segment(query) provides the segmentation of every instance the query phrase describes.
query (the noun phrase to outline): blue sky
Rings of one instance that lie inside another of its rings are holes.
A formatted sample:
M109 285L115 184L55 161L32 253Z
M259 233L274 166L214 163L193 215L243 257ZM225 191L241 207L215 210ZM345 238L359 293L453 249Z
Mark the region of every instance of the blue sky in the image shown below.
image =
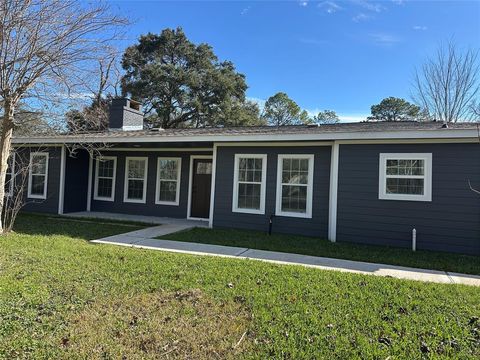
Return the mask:
M412 78L415 67L421 65L425 58L433 53L439 44L452 39L461 47L480 48L480 1L411 1L403 0L381 1L352 0L334 1L304 1L111 1L112 5L122 14L135 20L123 45L133 44L140 34L151 32L159 33L164 28L182 26L190 40L196 43L205 42L211 45L220 59L233 61L239 72L245 74L248 86L247 97L261 101L280 91L284 91L302 107L310 111L321 109L331 109L340 114L343 121L356 121L369 114L370 106L389 96L395 96L410 99Z

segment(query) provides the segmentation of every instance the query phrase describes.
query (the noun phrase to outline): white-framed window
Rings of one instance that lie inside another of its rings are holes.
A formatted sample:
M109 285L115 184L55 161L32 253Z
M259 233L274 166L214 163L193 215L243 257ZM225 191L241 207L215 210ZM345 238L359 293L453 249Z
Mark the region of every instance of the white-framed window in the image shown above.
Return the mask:
M141 203L146 203L147 178L148 168L148 157L126 157L125 175L124 198L124 202Z
M266 175L267 163L267 154L235 154L234 169L233 199L232 206L232 211L236 212L256 214L265 214Z
M379 199L392 200L423 201L432 201L432 153L381 153L379 159Z
M115 193L116 174L117 162L117 157L109 156L101 156L96 158L95 183L94 198L95 200L110 201L114 201Z
M15 175L15 152L12 152L9 157L8 162L6 174L5 185L5 196L9 197L13 196L14 189Z
M180 184L181 176L181 158L167 157L159 157L157 161L157 171L156 194L155 203L165 205L179 205Z
M47 199L47 193L48 171L49 154L46 152L34 152L30 154L29 170L28 187L28 192L27 194L28 198L41 199Z
M314 154L284 154L278 155L277 176L276 215L283 216L311 218L312 216L313 182L314 160Z

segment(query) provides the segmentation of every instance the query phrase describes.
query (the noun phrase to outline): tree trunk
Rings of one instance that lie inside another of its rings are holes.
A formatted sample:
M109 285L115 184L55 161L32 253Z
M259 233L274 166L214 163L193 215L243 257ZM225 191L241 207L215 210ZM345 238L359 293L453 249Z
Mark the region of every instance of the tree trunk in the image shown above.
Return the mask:
M0 233L4 233L4 225L2 221L3 217L5 194L5 186L6 174L8 166L8 161L10 154L14 123L14 105L11 100L6 99L4 103L4 116L3 118L0 136Z

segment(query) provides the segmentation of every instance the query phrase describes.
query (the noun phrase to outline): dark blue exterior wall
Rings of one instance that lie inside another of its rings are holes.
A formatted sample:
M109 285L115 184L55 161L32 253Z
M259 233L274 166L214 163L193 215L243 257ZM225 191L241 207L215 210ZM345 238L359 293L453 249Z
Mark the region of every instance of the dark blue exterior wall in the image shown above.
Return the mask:
M468 144L402 144L368 145L340 145L338 187L337 241L355 242L379 245L410 247L413 227L417 230L417 248L422 249L457 252L480 255L480 196L469 189L468 180L480 188L480 145L473 143ZM379 153L402 153L432 153L432 202L385 200L378 200L379 168Z
M21 148L17 150L17 154L16 162L21 160L24 164L28 164L30 152L49 152L47 187L47 199L31 199L27 197L28 181L28 173L25 182L25 205L23 208L24 211L35 212L54 213L58 213L60 176L61 160L61 147L43 147L39 149L31 148Z
M277 162L278 154L314 154L314 169L312 219L278 216L274 218L273 227L273 232L297 234L326 238L328 233L329 186L331 146L277 147L219 147L217 150L216 185L215 193L214 226L250 229L268 231L270 214L275 214L276 194ZM243 154L267 154L266 202L264 215L237 213L232 212L234 165L234 157L236 153Z
M65 180L64 203L64 213L81 211L85 211L87 209L88 187L88 180L89 160L90 156L88 152L84 150L80 150L72 155L67 153L66 160Z
M190 162L190 155L211 155L211 151L201 152L171 152L163 151L149 152L137 151L133 152L119 151L107 151L104 156L117 156L117 167L114 202L110 201L94 200L94 193L95 165L93 166L91 211L112 212L153 216L183 218L187 217L189 174ZM180 157L182 160L181 170L180 193L179 205L163 205L155 204L157 161L158 157ZM148 157L148 171L146 200L146 204L124 202L124 193L125 167L126 157Z

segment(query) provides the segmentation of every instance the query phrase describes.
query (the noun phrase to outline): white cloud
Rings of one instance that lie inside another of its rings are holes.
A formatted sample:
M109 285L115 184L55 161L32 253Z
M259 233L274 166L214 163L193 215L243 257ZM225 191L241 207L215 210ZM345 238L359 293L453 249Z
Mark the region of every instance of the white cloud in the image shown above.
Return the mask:
M247 97L246 99L249 101L256 103L259 107L261 112L262 110L263 112L264 105L265 107L266 100L264 99L253 97Z
M394 4L399 5L403 5L405 4L405 0L391 0Z
M365 121L369 114L338 114L340 121L345 123L346 122L358 122Z
M392 45L401 41L401 38L398 37L394 35L385 33L372 33L370 34L369 35L370 39L376 44L380 45L384 45L388 46Z
M250 11L251 7L249 6L247 7L242 9L240 13L241 16L245 15Z
M332 14L337 12L343 9L341 6L336 3L332 1L324 1L320 3L319 2L318 7L322 9L329 14Z
M299 5L303 7L304 7L308 6L308 0L304 1L299 1Z
M412 30L421 31L426 31L428 29L427 26L420 25L416 25L412 27L414 29Z
M372 18L371 16L367 15L364 13L360 13L358 14L351 19L355 22L359 22L366 21Z
M360 7L364 8L366 10L373 12L379 13L386 9L385 8L385 7L379 3L372 2L365 0L351 0L352 2Z

